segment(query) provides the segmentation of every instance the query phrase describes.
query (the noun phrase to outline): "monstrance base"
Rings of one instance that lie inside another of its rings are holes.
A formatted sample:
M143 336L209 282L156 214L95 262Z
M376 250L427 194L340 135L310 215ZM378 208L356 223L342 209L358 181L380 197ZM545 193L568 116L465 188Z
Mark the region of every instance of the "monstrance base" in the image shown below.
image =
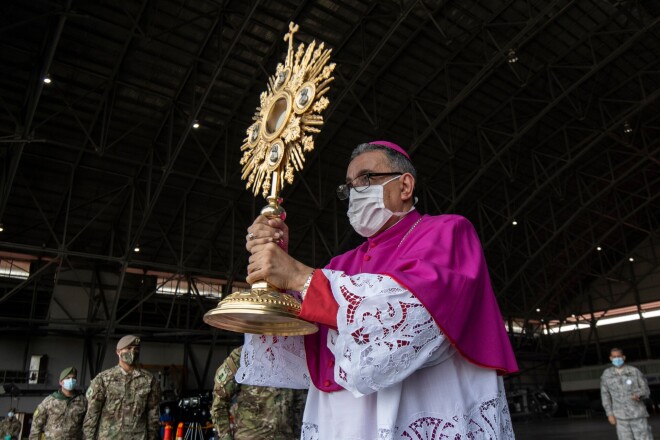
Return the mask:
M228 296L219 303L217 307L207 312L204 316L203 321L211 326L236 332L258 334L287 336L312 334L318 331L318 327L314 324L298 318L302 305L291 295L269 288L253 288L249 290L236 292Z

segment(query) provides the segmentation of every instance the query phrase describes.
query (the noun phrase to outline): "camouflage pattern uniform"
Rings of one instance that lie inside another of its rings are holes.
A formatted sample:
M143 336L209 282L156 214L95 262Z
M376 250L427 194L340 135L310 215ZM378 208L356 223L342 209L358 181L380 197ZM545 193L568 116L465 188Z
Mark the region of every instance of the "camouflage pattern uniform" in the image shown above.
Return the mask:
M308 391L307 389L295 389L291 390L293 394L291 421L295 440L301 437L302 426L304 411L306 403Z
M38 440L42 438L40 433L44 434L43 440L59 440L63 439L72 440L82 440L82 424L85 414L87 406L87 401L84 395L78 393L69 398L59 390L44 399L38 406L34 413L29 440Z
M0 422L0 433L2 436L1 438L8 434L11 435L12 439L18 439L21 429L21 422L15 417L7 418Z
M241 346L233 351L215 373L214 396L211 412L211 416L220 440L292 440L300 437L300 431L305 400L307 391L278 388L243 385L237 383L234 378L240 362ZM232 415L234 420L233 430L229 423ZM231 405L234 399L236 404Z
M92 381L86 395L88 402L88 409L83 424L83 429L86 440L157 440L159 427L159 409L160 391L158 383L149 372L136 368L131 373L127 373L118 365L97 375Z
M616 427L619 440L652 440L651 428L647 422L648 413L645 405L641 399L649 397L650 391L646 380L639 369L628 365L624 365L619 368L613 367L607 368L601 377L601 397L602 403L608 417L612 415L616 418ZM639 396L640 400L632 400L633 395Z

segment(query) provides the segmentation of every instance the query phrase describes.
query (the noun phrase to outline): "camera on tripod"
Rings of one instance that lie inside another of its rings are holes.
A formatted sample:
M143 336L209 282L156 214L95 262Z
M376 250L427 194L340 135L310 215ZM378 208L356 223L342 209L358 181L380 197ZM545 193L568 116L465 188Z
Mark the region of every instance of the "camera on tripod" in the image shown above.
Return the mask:
M181 417L181 421L188 423L206 423L210 418L210 409L212 402L212 397L207 393L196 396L182 398L179 402L179 412Z

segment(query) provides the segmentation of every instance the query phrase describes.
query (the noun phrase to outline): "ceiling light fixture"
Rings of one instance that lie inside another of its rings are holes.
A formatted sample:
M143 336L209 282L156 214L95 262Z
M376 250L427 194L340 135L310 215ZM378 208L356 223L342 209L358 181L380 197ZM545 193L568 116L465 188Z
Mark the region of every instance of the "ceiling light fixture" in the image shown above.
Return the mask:
M509 64L513 64L519 61L519 59L516 53L515 49L512 48L508 50L507 55L507 61Z
M536 312L540 312L541 310L542 309L538 308L537 307Z
M198 129L200 126L199 122L196 120L195 120L192 125L193 130L194 129Z
M136 244L134 248L134 252L138 253L140 252L140 248L139 244Z
M52 80L48 74L45 74L47 75L43 78L43 82L46 84L51 84L52 82Z
M601 250L602 252L602 247L601 246L597 246L596 250L600 252Z
M633 257L629 257L629 261L632 262L634 262L634 258Z
M625 121L623 126L623 130L625 134L629 134L633 131L631 126L629 122L627 121Z
M518 224L516 220L515 219L512 221L512 225L515 226Z
M4 231L4 227L3 223L0 223L0 232L3 232Z

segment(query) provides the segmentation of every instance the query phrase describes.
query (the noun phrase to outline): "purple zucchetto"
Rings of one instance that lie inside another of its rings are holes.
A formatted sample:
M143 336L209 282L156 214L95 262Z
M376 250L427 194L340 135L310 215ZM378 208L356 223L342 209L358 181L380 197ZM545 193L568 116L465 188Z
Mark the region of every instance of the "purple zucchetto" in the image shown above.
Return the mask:
M403 148L396 144L388 141L380 140L378 141L374 141L368 142L369 144L382 146L393 150L396 151L404 156L409 160L411 160L409 155L408 154Z

